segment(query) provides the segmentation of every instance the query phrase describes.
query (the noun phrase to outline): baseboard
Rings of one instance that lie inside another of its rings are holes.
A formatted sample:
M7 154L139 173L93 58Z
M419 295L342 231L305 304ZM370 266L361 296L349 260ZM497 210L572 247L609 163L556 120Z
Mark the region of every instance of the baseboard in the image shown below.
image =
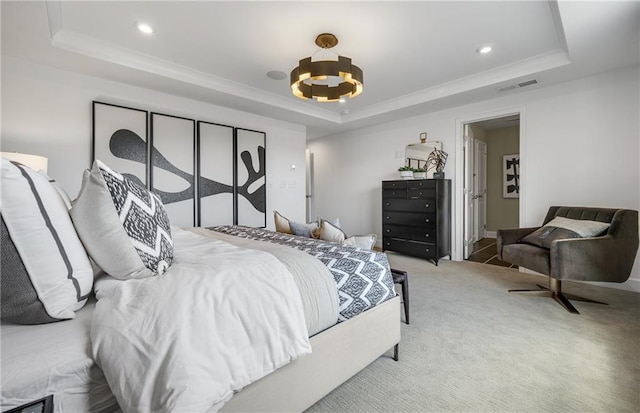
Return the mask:
M613 282L609 283L605 282L579 281L570 280L570 282L579 282L587 284L616 289L634 292L640 292L640 279L633 278L629 278L626 282L622 283L617 283ZM543 274L521 267L519 267L520 272L535 275L541 276L546 278L547 276Z
M610 288L629 291L636 292L640 293L640 279L635 279L629 278L626 282L622 283L615 283L593 282L587 282L590 284Z
M497 238L497 231L485 231L485 237L488 238Z

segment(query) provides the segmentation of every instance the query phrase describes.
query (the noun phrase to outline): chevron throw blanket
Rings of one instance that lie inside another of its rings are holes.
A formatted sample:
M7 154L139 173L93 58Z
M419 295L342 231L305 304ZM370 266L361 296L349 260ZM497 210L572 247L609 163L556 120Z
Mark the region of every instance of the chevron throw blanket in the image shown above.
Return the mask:
M339 322L353 317L395 296L393 280L387 257L384 253L367 250L347 245L285 234L262 229L240 226L215 226L207 229L244 238L280 244L303 251L317 258L326 265L331 272L337 285L339 297Z

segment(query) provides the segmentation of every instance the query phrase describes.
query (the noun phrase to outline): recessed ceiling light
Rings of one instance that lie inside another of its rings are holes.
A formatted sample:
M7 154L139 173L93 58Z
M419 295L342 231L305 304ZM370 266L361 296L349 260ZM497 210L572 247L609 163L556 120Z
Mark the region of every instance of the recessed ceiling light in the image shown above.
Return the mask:
M154 33L154 30L149 24L145 23L139 22L137 23L136 24L136 28L137 27L139 31L145 34L150 34Z
M486 46L476 49L476 52L479 54L486 54L492 51L492 47L488 46Z
M268 72L267 73L267 77L274 80L281 80L286 79L287 75L285 72L279 71L270 71Z

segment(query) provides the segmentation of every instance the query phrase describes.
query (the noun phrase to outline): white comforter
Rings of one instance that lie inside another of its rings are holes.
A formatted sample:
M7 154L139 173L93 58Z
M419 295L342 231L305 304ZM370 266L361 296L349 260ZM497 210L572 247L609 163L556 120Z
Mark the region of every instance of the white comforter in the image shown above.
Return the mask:
M164 275L140 280L119 281L105 276L97 280L95 288L98 300L91 328L92 349L95 360L104 372L110 387L124 412L193 412L216 411L238 390L300 356L311 352L300 295L290 273L282 263L269 253L239 248L218 240L203 237L187 231L174 230L175 256L174 263Z

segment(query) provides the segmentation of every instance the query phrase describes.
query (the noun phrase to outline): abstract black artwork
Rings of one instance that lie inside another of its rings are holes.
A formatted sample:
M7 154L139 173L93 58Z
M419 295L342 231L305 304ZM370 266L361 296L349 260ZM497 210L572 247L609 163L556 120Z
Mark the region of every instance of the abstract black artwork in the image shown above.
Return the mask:
M236 128L236 156L237 174L236 178L237 198L237 224L253 227L266 227L266 176L265 155L266 133L239 128Z
M520 172L519 158L519 154L515 154L511 155L503 155L503 198L519 198L520 181L519 170Z
M172 225L183 227L192 227L196 225L196 205L195 201L196 187L196 161L195 120L152 112L150 116L151 134L150 138L151 152L151 172L150 187L152 191L160 197L167 211Z
M92 163L97 158L110 167L143 186L148 188L149 172L147 158L148 129L147 124L147 111L122 106L103 103L94 101L92 106L93 134Z
M135 109L93 101L93 160L99 159L111 168L147 188L160 197L167 211L171 224L183 227L226 225L236 224L257 227L266 227L266 172L265 159L266 133L240 128L163 114ZM151 133L146 132L149 118Z

